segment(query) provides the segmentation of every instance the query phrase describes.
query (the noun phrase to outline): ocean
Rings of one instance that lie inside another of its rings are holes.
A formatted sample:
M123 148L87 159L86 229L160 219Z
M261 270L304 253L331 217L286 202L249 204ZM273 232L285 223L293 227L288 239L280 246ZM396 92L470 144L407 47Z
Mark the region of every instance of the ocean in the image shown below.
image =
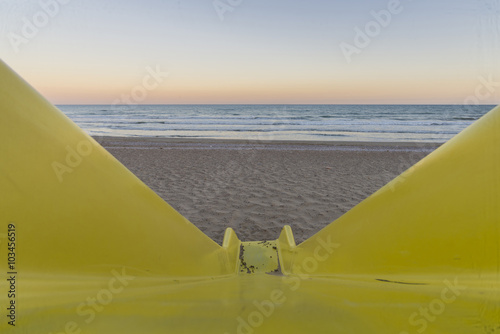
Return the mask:
M114 105L61 105L57 107L89 134L96 136L187 138L268 140L383 142L445 142L493 108L493 105L468 106L456 105Z

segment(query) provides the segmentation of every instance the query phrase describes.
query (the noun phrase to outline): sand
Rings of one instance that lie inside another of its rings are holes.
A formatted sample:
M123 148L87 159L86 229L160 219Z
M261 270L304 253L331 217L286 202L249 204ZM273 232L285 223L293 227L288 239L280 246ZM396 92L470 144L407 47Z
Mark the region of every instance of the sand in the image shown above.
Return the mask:
M123 138L105 137L96 139L155 192L216 242L221 243L226 227L232 227L242 241L277 239L283 225L291 225L297 243L302 242L343 214L439 146L435 144L312 142L265 142L161 139L157 138Z

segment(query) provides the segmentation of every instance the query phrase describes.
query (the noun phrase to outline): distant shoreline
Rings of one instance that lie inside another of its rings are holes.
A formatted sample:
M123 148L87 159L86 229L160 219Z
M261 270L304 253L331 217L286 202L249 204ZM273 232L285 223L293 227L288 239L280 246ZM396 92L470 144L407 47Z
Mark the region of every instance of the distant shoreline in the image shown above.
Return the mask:
M171 147L190 148L198 148L202 149L207 148L233 148L274 149L283 149L287 150L292 149L298 150L302 149L306 150L310 149L319 150L364 150L415 151L431 152L439 147L444 143L410 142L368 142L346 141L300 141L292 140L288 141L280 140L259 140L225 139L193 138L144 137L125 137L103 136L93 136L93 138L105 147L146 148Z

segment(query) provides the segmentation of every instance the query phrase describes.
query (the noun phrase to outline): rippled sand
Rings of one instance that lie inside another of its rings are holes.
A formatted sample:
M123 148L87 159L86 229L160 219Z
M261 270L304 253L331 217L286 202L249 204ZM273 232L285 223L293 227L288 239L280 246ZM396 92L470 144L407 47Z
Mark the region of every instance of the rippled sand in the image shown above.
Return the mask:
M325 143L299 143L207 141L186 141L159 139L108 138L97 138L110 152L160 196L216 242L221 243L225 228L232 227L242 241L276 239L283 225L291 225L297 244L303 241L330 223L436 148L435 144Z

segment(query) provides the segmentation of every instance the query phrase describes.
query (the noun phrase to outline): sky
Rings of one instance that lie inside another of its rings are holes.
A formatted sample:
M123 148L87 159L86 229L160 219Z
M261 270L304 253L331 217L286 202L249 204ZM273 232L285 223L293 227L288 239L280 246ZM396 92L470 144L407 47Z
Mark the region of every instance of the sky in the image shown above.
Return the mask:
M54 104L356 104L499 104L500 97L500 0L187 0L0 0L0 58Z

